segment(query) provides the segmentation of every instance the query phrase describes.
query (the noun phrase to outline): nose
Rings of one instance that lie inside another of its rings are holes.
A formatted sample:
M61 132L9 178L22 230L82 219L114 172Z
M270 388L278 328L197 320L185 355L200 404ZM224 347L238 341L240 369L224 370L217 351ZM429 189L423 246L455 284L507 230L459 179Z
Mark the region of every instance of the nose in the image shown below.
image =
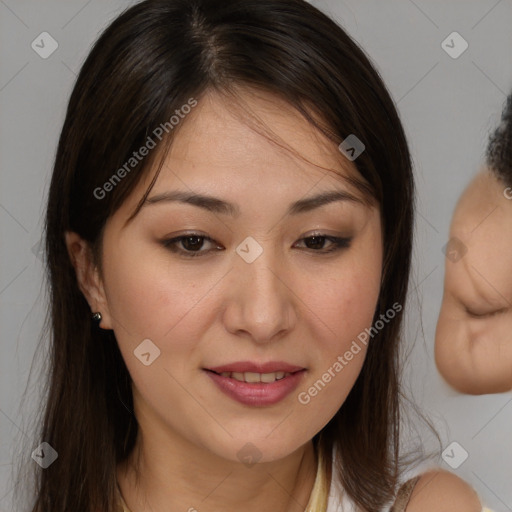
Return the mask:
M293 329L297 319L296 305L298 301L297 297L293 290L293 284L290 271L285 272L282 260L280 264L270 249L266 248L256 260L249 264L235 254L234 266L227 284L227 293L229 298L224 313L224 322L228 331L238 336L244 336L258 343L262 344L277 340Z

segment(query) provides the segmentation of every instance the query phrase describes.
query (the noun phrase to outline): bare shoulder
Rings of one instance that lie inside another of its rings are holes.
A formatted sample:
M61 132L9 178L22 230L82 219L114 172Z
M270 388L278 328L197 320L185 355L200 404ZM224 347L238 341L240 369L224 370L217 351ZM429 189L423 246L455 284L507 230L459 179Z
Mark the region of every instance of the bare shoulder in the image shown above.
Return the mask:
M431 512L434 510L437 512L482 512L482 506L477 494L471 486L453 473L442 470L434 470L422 474L415 487L406 510L408 512Z

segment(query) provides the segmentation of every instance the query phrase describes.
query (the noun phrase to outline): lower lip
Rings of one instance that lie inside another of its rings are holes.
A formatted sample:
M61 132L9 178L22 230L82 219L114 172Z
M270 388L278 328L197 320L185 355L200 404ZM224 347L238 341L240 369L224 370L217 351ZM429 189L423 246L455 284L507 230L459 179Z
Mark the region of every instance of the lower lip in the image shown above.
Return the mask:
M231 378L222 376L211 371L205 370L208 375L218 387L222 391L227 395L243 404L253 406L266 406L278 403L296 389L306 370L301 370L272 383L247 383Z

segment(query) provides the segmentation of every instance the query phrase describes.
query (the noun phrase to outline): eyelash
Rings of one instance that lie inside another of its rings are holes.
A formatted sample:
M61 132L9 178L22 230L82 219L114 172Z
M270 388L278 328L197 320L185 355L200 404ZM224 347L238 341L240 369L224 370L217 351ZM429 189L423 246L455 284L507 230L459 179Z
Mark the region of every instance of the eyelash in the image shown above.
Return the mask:
M162 241L163 246L173 252L183 256L186 258L194 258L203 256L213 251L215 249L211 249L206 251L189 251L178 248L176 244L188 238L196 238L211 242L215 241L207 236L196 233L191 233L185 235ZM318 250L310 249L311 251L322 254L328 254L343 250L349 247L352 240L352 237L343 238L330 236L318 233L301 239L299 241L307 240L315 238L325 239L334 244L330 249L324 250Z

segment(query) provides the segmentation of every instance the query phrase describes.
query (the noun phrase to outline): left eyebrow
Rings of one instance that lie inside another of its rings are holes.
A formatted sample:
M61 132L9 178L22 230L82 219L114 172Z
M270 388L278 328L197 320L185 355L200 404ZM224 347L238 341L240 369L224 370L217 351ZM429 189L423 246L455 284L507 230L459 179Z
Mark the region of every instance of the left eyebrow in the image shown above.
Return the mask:
M178 202L189 204L199 207L211 212L237 217L241 214L239 206L216 197L184 191L170 191L147 198L143 205L144 206L152 205L157 203ZM295 215L308 212L333 202L342 201L349 201L364 204L362 200L344 190L336 190L320 193L320 194L296 201L290 205L287 211L287 215Z

